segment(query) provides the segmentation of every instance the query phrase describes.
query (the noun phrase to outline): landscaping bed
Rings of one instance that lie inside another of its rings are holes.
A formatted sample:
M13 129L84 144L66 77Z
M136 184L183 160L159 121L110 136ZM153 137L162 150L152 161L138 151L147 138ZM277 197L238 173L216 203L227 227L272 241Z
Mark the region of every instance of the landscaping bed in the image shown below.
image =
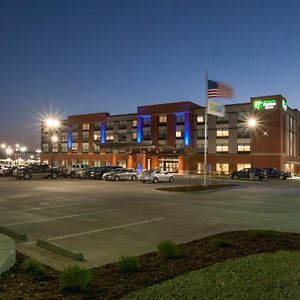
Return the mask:
M300 250L300 234L269 231L238 231L234 232L228 232L183 244L178 246L178 256L174 259L164 259L158 256L156 252L146 254L139 257L139 263L140 267L136 272L126 273L121 272L116 264L110 264L97 268L92 269L92 280L87 289L82 291L64 292L60 289L59 276L60 273L48 267L43 268L43 273L36 276L28 273L22 266L25 256L19 253L17 255L17 262L14 268L0 276L0 299L117 299L130 293L154 284L159 283L190 271L197 270L216 263L225 261L230 258L235 258L263 252L273 252L279 250Z
M205 186L201 185L188 185L182 186L166 187L158 188L156 189L162 191L177 192L192 192L199 191L214 190L223 188L238 187L239 187L238 185L230 184L215 184L213 185L209 185Z

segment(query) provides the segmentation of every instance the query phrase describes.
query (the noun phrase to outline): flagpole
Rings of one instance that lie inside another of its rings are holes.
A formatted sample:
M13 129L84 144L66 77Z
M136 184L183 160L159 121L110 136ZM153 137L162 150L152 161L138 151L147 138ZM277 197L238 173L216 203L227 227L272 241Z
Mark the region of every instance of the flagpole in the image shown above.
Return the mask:
M205 133L204 150L204 178L203 185L206 186L207 184L206 180L207 166L207 133L208 127L207 129L208 117L207 113L208 97L208 71L206 71L205 86L206 84L205 93Z

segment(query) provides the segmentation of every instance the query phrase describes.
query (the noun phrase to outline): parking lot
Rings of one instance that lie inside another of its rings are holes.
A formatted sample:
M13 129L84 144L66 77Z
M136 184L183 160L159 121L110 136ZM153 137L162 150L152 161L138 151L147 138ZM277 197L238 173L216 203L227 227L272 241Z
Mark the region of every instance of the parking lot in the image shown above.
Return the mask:
M185 242L223 231L250 229L273 229L287 231L300 232L300 180L292 179L284 181L274 180L260 182L238 181L227 180L231 183L239 183L240 187L206 192L178 193L157 191L155 188L164 186L203 183L198 177L175 176L175 183L145 184L135 181L111 182L91 180L65 179L35 179L27 181L10 178L0 178L0 226L16 232L27 234L28 241L18 242L17 246L19 250L59 269L68 264L75 264L73 260L51 252L35 245L39 238L84 254L86 261L80 264L89 267L98 266L116 260L120 255L141 254L154 250L156 244L165 239L173 239L178 243Z

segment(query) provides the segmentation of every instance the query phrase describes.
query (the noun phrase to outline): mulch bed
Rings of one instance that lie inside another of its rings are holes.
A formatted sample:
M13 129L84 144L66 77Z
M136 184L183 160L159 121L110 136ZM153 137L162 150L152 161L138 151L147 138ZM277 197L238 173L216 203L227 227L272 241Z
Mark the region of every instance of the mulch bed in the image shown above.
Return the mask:
M92 270L93 276L92 283L87 291L71 294L62 292L59 287L58 272L46 266L42 277L36 278L22 270L21 264L26 257L18 252L16 265L9 271L0 276L0 299L117 299L129 293L143 288L175 277L186 272L199 269L227 259L240 257L253 254L265 252L273 252L279 250L300 250L300 234L292 233L281 233L270 231L237 231L233 232L224 233L183 244L178 246L179 256L173 260L165 260L158 257L156 252L149 253L139 257L140 259L141 267L137 273L121 273L114 264L109 264Z
M239 186L231 184L216 184L212 185L209 185L205 186L201 185L192 185L188 186L188 185L183 186L165 187L161 188L157 188L157 190L163 191L178 192L187 192L202 191L219 189L223 188L234 187L239 187Z

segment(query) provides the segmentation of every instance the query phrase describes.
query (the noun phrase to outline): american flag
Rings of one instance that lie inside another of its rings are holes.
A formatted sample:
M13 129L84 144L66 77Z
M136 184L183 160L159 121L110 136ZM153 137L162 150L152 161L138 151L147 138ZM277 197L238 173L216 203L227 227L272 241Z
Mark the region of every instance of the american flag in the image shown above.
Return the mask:
M234 95L233 94L232 88L220 82L209 80L208 81L208 98L230 98Z

